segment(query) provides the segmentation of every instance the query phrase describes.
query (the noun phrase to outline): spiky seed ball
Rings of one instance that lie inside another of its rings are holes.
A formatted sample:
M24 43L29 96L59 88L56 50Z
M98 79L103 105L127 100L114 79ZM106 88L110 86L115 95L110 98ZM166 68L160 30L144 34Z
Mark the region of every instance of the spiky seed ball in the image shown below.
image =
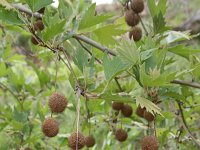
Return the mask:
M125 14L125 20L127 24L127 25L132 26L134 26L138 24L139 22L139 16L134 12L130 9L131 10L127 10Z
M35 40L37 39L33 36L32 35L31 40L32 44L37 45L39 44L38 40Z
M88 135L85 139L85 145L88 147L93 147L95 144L95 139L91 134L89 137Z
M142 0L132 0L131 2L131 6L132 10L136 13L141 13L144 9L144 1Z
M140 27L133 27L131 31L129 33L129 39L133 39L135 41L139 41L142 37L142 31Z
M78 139L77 136L77 132L73 133L72 133L68 139L68 144L71 149L76 150L76 144L78 146L77 149L80 149L84 147L85 145L85 138L82 133L78 132Z
M146 110L145 107L141 108L141 106L138 106L136 110L136 114L140 117L143 118L144 116L144 111Z
M151 135L150 136L146 136L142 139L141 144L141 146L142 150L158 150L159 144L155 136Z
M42 21L43 20L38 20L34 25L34 30L43 30L44 29L44 25Z
M49 101L48 104L50 108L53 113L62 113L65 109L67 107L67 103L68 103L64 95L56 92L54 93L49 97Z
M58 122L54 119L50 117L46 119L45 120L42 125L42 132L43 132L45 136L49 137L53 137L57 135L59 131L59 126Z
M124 105L122 102L113 102L112 105L113 110L117 110L118 111L122 109Z
M118 141L123 142L128 138L128 135L126 131L122 129L117 129L115 132L115 137Z
M122 109L122 114L126 117L130 117L131 116L133 111L132 107L128 105L124 105L124 107Z
M145 110L144 113L144 118L149 122L155 121L154 120L155 118L153 114Z
M38 13L44 14L45 8L44 6L43 9L42 7L39 11L38 9Z

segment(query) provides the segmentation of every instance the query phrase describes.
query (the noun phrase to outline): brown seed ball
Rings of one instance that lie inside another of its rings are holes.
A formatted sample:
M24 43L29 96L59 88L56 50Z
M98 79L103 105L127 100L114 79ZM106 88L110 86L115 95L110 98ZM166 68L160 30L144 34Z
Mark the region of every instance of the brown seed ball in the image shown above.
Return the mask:
M144 111L146 110L144 106L144 108L141 108L141 106L138 106L136 110L136 114L140 117L143 118L144 116Z
M141 144L141 146L142 150L158 150L159 144L155 136L151 135L152 136L146 136L142 139Z
M67 103L68 103L64 95L56 92L54 93L49 97L49 101L48 104L50 108L53 113L62 113L65 109L67 107Z
M76 149L76 143L78 147L77 148L78 149L80 149L84 147L85 145L85 138L82 133L78 132L78 139L77 136L77 132L73 133L72 133L68 139L68 141L69 147L73 149L73 150L77 150Z
M37 45L39 44L38 40L35 40L37 39L33 36L32 35L31 40L32 44Z
M95 139L91 134L89 137L88 135L85 139L85 145L88 147L93 147L95 144Z
M139 22L139 16L131 10L127 10L125 14L125 20L127 24L127 25L132 26L134 26L138 24Z
M43 30L44 29L44 25L42 21L43 20L38 20L34 25L34 30Z
M140 27L134 27L133 26L132 31L129 32L129 39L133 39L135 41L139 41L142 37L142 31Z
M122 114L126 117L130 117L131 116L133 111L132 107L128 105L124 105L124 107L122 109Z
M122 102L113 102L112 105L113 110L117 110L118 111L122 109L124 105Z
M59 126L58 122L54 119L50 117L46 119L45 120L42 125L42 131L45 135L45 136L49 137L53 137L57 135L59 131Z
M39 11L38 9L38 13L44 14L45 8L44 6L43 9L42 7Z
M122 129L117 129L115 132L115 137L118 141L123 142L127 139L128 135L126 131Z
M142 0L132 0L131 2L131 6L132 10L136 13L141 13L144 9L144 1Z
M155 118L153 114L147 111L144 111L144 118L149 122L155 121L154 120Z

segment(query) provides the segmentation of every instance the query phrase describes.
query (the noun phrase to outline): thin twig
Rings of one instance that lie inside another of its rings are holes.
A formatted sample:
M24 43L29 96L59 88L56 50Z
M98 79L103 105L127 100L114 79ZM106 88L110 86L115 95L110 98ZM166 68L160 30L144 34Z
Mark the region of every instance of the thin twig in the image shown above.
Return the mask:
M77 137L76 142L76 150L78 150L78 142L79 144L78 140L79 142L78 138L79 140L78 134L79 136L78 132L79 134L79 128L80 114L80 97L82 92L80 88L81 87L78 87L77 94L77 120L76 124L77 122L76 127L76 131L77 135L76 139Z
M146 36L148 36L148 32L146 28L142 19L139 14L137 14L140 20L142 26L145 32Z
M123 93L123 90L117 78L115 77L114 79L121 93L122 91Z
M21 110L23 110L23 105L20 101L17 95L5 85L2 83L0 83L0 87L1 87L6 90L14 97L21 107Z
M85 47L79 39L76 39L83 49L84 49L92 56L93 56L92 52L86 47ZM101 60L99 60L99 59L95 57L95 60L100 64L102 64Z
M179 111L180 115L178 115L178 117L181 122L183 127L186 132L192 139L199 148L200 146L200 141L197 140L192 134L188 127L184 116L183 111L181 104L181 102L177 100L178 108L179 106Z

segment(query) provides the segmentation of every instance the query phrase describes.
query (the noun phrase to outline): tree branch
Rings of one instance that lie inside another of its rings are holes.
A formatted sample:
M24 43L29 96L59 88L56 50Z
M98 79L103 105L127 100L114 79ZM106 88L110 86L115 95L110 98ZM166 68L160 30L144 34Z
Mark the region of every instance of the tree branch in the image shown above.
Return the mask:
M39 13L32 13L32 11L31 10L27 8L22 5L18 4L12 4L12 6L18 10L27 14L31 16L33 15L35 18L40 19L42 18L42 15Z
M172 81L171 82L171 83L176 84L183 85L195 88L200 88L200 84L195 82L186 81L180 80L174 80Z
M105 52L113 56L116 56L116 53L112 50L111 50L108 48L104 46L103 46L95 41L94 41L91 39L82 35L74 35L73 38L80 40L88 44L89 44L94 47L100 50L100 51Z

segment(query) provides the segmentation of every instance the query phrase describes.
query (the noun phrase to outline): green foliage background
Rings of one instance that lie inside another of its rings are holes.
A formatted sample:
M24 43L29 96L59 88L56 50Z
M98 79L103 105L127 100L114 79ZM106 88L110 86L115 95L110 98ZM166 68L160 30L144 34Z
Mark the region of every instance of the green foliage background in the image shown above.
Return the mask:
M157 136L159 141L160 149L173 150L178 147L182 150L188 149L195 150L199 149L194 140L189 137L188 133L181 129L182 123L177 117L178 103L181 102L185 119L190 130L199 143L200 136L199 132L200 120L199 122L200 112L199 102L200 96L200 90L182 85L171 84L171 81L178 79L188 81L200 82L200 49L188 44L194 36L190 35L189 32L179 32L173 31L166 24L165 17L167 10L167 0L161 0L157 3L153 0L147 0L150 17L147 23L148 36L144 34L142 41L136 43L127 39L125 33L131 30L125 23L123 14L119 15L111 13L101 14L95 15L96 4L87 3L82 0L60 0L58 10L51 6L52 0L21 0L17 2L13 0L1 0L0 5L0 108L0 150L21 149L28 147L39 150L67 149L67 137L76 130L76 115L77 97L75 92L76 86L74 79L74 75L66 66L67 61L63 52L53 53L51 49L41 46L36 46L31 43L31 33L27 27L35 22L36 18L26 16L16 9L12 4L17 3L21 3L34 12L38 11L41 7L46 7L45 12L42 19L45 25L45 29L37 34L46 45L52 48L63 47L65 52L69 58L79 84L91 97L88 101L81 97L81 108L80 129L85 135L89 134L87 115L88 109L92 117L90 118L91 128L91 132L94 136L97 144L92 149L101 150L133 149L137 150L140 149L140 142L142 137L148 133L148 129L146 120L139 118L135 113L129 118L125 118L120 114L118 117L119 122L116 124L111 121L115 116L115 112L111 109L112 101L119 101L130 104L135 112L138 105L146 107L148 111L153 112L158 114L156 120L156 128ZM53 115L58 121L60 125L60 133L54 138L46 138L41 131L41 125L45 118L51 115L48 105L48 97L56 90L64 94L67 98L69 102L68 108L63 114ZM117 54L113 57L106 52L101 52L96 48L80 40L84 46L92 52L90 56L76 39L76 35L83 35L112 50ZM128 140L121 144L115 140L112 130L113 126L117 128L122 126L128 133ZM159 100L162 102L156 106L153 101L145 92L146 87L151 88L159 88ZM117 76L123 92L119 88L115 81ZM181 142L177 142L178 132L181 128L180 141ZM98 64L95 60L97 57L103 64ZM57 60L58 58L56 54L60 55L61 59Z

